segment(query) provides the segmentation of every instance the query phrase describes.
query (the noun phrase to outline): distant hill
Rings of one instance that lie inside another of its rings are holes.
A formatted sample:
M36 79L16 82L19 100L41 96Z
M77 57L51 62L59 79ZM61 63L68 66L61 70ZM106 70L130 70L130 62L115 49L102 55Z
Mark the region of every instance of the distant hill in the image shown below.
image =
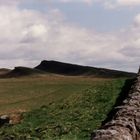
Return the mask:
M36 69L51 73L66 75L71 76L80 76L78 75L88 76L105 77L133 77L137 75L134 73L127 72L115 70L113 70L102 68L88 67L90 66L84 66L73 64L66 63L55 61L49 61L45 60L43 61L36 67L34 68Z
M0 76L0 77L4 78L17 77L23 76L36 75L38 74L42 74L46 73L42 71L34 68L20 67L15 67L14 69Z
M2 75L6 74L11 71L10 69L2 68L0 70L0 75Z
M87 66L83 66L74 64L65 63L57 61L51 61L43 60L39 65L34 68L22 67L16 67L12 70L6 69L0 69L0 78L8 78L15 77L26 76L39 75L51 73L52 74L56 74L68 76L89 76L105 78L111 78L128 77L135 77L136 75L135 73L125 72L124 71L112 70L103 68L99 68Z

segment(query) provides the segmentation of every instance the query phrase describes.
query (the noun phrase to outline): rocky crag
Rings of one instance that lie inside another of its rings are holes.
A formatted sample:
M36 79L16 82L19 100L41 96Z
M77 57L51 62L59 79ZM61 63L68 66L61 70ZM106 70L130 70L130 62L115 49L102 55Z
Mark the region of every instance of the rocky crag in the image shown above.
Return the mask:
M93 133L91 137L91 140L140 140L140 69L139 71L136 78L136 79L129 92L128 96L123 102L121 106L116 107L117 111L114 115L112 120L106 123L98 130Z

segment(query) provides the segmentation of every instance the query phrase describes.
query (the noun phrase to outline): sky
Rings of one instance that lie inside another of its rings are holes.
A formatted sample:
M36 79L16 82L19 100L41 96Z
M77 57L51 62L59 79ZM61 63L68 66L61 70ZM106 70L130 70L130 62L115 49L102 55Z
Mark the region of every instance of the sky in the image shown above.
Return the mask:
M139 62L140 58L140 0L0 0L0 67L11 68L18 66L36 67L42 60L53 60L84 65L114 69L126 71L137 72L140 64Z

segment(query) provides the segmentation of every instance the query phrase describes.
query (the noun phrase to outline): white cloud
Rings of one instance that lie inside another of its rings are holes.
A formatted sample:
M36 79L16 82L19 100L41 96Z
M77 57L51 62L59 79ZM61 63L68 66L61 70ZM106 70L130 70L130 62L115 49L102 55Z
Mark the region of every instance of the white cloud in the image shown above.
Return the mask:
M101 2L101 0L99 0L97 1L104 4L103 5L107 8L112 9L116 9L120 7L128 7L132 8L133 7L140 6L140 1L138 0L112 0L114 1L110 0L104 0Z
M58 1L67 3L74 2L72 3L78 2L85 3L90 5L96 3L98 3L103 4L106 8L115 9L113 8L124 7L131 7L140 6L140 0L60 0Z
M140 5L140 0L118 0L115 2L119 5L126 6L135 6Z
M0 4L1 6L4 5L10 6L14 6L23 1L24 0L0 0Z
M134 22L136 26L138 25L139 27L140 23L140 14L139 14L134 18Z
M98 3L105 6L107 8L113 9L121 7L131 7L140 6L140 0L36 0L34 1L46 2L47 6L48 5L59 2L64 3L84 3L88 5L92 5L93 4ZM0 6L4 5L11 6L18 6L16 5L23 3L21 2L31 1L29 0L0 0Z
M93 1L91 0L60 0L60 2L66 2L64 3L71 2L87 2L88 3Z
M64 3L84 3L88 5L92 5L93 4L98 3L105 6L106 8L113 9L121 7L131 7L140 6L140 0L36 0L34 1L46 2L47 6L48 5L59 2ZM27 0L0 0L0 5L14 6L18 6L17 5L22 3L23 2L29 1Z
M34 66L38 64L41 60L46 59L51 59L81 64L103 67L133 71L138 68L140 56L139 57L140 49L140 15L137 15L135 19L134 18L134 23L130 28L123 31L119 31L116 33L101 33L89 30L66 23L63 19L63 14L57 9L51 10L46 14L42 13L32 10L20 10L16 7L4 6L0 6L0 55L0 67L11 66L23 65L28 66Z

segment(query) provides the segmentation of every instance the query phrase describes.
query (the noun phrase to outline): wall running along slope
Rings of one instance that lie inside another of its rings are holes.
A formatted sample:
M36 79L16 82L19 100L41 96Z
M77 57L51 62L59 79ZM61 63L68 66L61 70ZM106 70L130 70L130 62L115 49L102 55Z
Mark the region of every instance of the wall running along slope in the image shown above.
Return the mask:
M112 120L104 125L98 130L93 133L91 137L91 140L140 140L140 69L139 71L136 80L132 86L127 98L124 100L122 106L119 106L114 109L118 109L117 113L114 115Z

